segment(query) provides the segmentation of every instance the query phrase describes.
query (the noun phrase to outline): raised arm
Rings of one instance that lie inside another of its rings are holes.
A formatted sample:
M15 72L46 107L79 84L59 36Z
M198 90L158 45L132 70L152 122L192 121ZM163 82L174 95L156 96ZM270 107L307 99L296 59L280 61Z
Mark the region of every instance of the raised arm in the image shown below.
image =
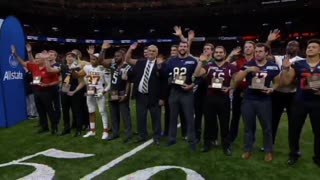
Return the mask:
M231 52L226 59L226 62L231 62L229 63L233 62L234 56L235 56L239 55L241 51L241 47L237 46L239 47L237 47L231 51Z
M195 37L195 32L192 30L191 29L188 33L188 53L191 54L191 46L193 41Z
M206 73L206 71L203 67L203 62L206 61L207 61L207 55L203 54L199 57L199 60L196 68L194 73L195 77L200 77L205 75Z
M137 59L133 59L131 58L132 54L132 51L136 49L138 44L139 43L134 42L136 43L131 44L125 56L125 61L130 65L134 66L137 62L138 61Z
M294 70L291 66L293 64L289 61L289 57L287 56L286 55L282 65L282 69L283 69L280 74L280 83L281 87L283 85L285 86L291 84L294 79L296 74Z
M60 67L52 67L50 62L49 59L49 55L45 53L41 53L43 57L41 58L45 58L45 64L47 72L56 73L60 73L61 70Z
M34 60L34 58L32 52L32 46L30 44L26 44L26 48L28 56L28 60L31 62L35 61Z
M22 66L27 67L27 62L22 59L18 54L15 46L13 45L11 45L11 47L12 55L17 58L18 61Z
M112 59L105 59L105 56L106 50L110 48L111 46L108 42L104 42L102 45L101 50L99 54L99 58L98 58L101 65L107 68L109 68L110 67L112 63Z
M266 43L267 44L270 46L271 46L272 42L279 38L280 36L280 30L278 29L273 29L275 30L271 30L268 36Z
M178 37L179 37L182 42L187 42L187 39L184 37L180 26L174 26L174 28L173 28L175 32L173 34Z

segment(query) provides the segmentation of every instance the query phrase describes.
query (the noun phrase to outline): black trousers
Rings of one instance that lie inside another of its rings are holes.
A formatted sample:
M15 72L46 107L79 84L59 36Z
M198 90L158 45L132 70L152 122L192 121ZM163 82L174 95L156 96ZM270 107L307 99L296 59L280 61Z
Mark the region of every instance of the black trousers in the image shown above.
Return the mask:
M299 144L301 132L304 124L308 114L309 116L314 136L314 159L319 161L320 159L320 100L306 101L296 99L294 102L292 110L292 121L289 121L289 142L290 152L289 156L295 158L299 157L300 155L300 146Z
M61 119L61 106L60 97L59 86L58 86L54 87L53 99L55 112L55 113L57 121L57 123L58 125Z
M86 95L85 97L86 88L84 87L83 89L79 91L80 95L80 104L81 112L81 116L83 116L82 121L82 126L86 128L89 127L89 113L87 104Z
M82 95L79 91L72 96L68 96L67 94L63 93L61 95L61 100L63 116L64 128L64 130L69 130L71 129L70 116L70 108L73 115L73 117L76 122L76 130L79 132L81 132L82 128L82 122L84 117L82 116L81 111L81 95Z
M127 134L127 137L130 138L132 137L132 123L130 109L129 104L129 100L127 100L123 102L114 101L110 101L111 110L112 128L112 132L113 136L119 136L120 126L120 119L122 118L125 126L125 130Z
M243 90L238 88L237 90L236 88L233 94L232 107L232 116L230 124L230 130L227 138L229 142L234 142L236 139L238 135L239 131L239 126L241 115L241 106L243 98L242 97Z
M170 121L169 136L169 140L172 141L176 141L177 135L177 123L179 112L182 110L185 119L187 128L188 140L190 143L194 143L195 139L195 135L194 110L194 105L193 107L194 100L194 96L192 92L183 92L179 90L172 88L170 92L169 102L170 108Z
M195 120L195 135L197 140L199 140L201 139L202 125L202 118L204 111L204 107L206 96L206 85L201 84L195 92L194 95L194 102ZM214 131L217 132L217 130Z
M168 99L167 101L166 99L164 107L165 109L165 113L164 130L164 135L166 135L166 137L169 133L170 117L170 107ZM187 125L185 117L183 113L182 109L179 109L179 117L181 125L181 136L184 137L186 136L187 132Z
M285 93L277 91L274 91L272 94L272 130L273 144L275 144L275 141L279 124L280 120L284 110L285 107L286 109L287 115L288 117L288 121L293 121L291 120L292 118L291 113L293 101L294 99L295 93Z
M58 129L57 122L58 121L57 119L54 103L54 97L55 89L49 89L47 90L41 90L43 91L35 90L34 92L35 98L35 102L37 110L39 115L40 125L43 128L41 129L47 130L49 129L48 124L47 114L49 118L51 126L51 130L54 131Z
M230 112L230 100L228 95L221 95L219 96L208 96L206 97L205 106L205 119L204 140L204 144L210 146L211 142L214 140L219 139L214 135L217 134L216 129L218 129L217 121L219 120L221 139L221 143L223 147L226 147L230 145L226 139L229 132Z
M147 124L147 114L148 110L150 111L152 122L153 134L154 132L153 137L155 140L159 140L161 133L161 106L159 106L158 102L151 102L150 99L149 95L141 94L142 93L137 93L136 100L137 106L138 126L138 130L139 136L143 139L147 139L148 137Z

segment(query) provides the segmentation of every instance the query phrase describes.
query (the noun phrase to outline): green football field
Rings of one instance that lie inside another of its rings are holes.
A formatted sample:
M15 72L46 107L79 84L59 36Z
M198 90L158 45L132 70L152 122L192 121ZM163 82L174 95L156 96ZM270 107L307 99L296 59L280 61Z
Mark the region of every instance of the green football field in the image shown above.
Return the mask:
M37 124L37 120L28 120L12 128L6 129L0 129L0 180L21 178L33 172L35 168L28 166L14 165L1 167L1 164L9 162L53 148L64 151L90 154L94 154L94 156L79 159L61 159L43 156L43 155L36 156L22 162L44 164L55 170L55 179L80 179L84 177L84 179L101 167L120 157L119 162L98 174L92 179L102 179L111 180L120 178L135 172L141 170L158 166L177 166L186 168L194 171L201 175L204 179L210 180L219 179L265 179L269 180L274 179L306 179L315 180L320 179L320 169L312 162L313 148L313 136L309 121L305 125L301 141L303 156L297 165L289 168L286 164L288 150L287 133L288 135L287 119L283 117L280 126L275 149L275 160L270 163L263 162L264 154L258 150L262 143L262 138L260 125L258 128L257 139L257 147L252 159L248 160L244 160L241 158L243 142L243 129L241 125L240 134L234 146L234 151L232 157L226 157L222 152L221 148L217 148L207 153L201 153L202 145L198 146L197 152L191 152L187 142L183 140L179 137L178 144L169 148L165 147L167 139L161 140L161 146L159 147L152 144L143 148L138 144L133 143L123 144L122 139L125 133L122 131L122 138L109 142L101 140L101 123L99 118L98 132L96 137L87 139L79 137L75 138L73 134L65 136L54 136L50 134L36 134L37 128L33 127ZM186 178L185 172L179 169L170 169L153 175L150 179L172 179L177 180ZM124 154L130 152L138 146L142 149L135 154L129 154L126 158L122 158ZM136 121L134 117L134 129L136 129ZM137 179L132 176L126 179ZM149 122L149 130L151 130L151 126Z

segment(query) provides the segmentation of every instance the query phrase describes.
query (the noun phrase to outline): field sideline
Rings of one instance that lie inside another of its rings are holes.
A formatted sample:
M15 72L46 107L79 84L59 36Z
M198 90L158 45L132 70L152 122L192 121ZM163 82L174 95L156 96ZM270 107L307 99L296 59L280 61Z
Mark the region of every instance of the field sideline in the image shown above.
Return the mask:
M301 142L303 157L295 167L288 167L286 163L288 151L287 133L288 133L286 116L281 121L275 149L275 160L271 163L263 162L264 154L257 149L254 154L252 160L245 160L241 159L243 140L243 129L241 128L240 134L234 146L234 151L232 157L226 157L220 148L216 148L208 153L201 153L202 145L198 146L197 152L191 152L187 143L179 137L178 144L169 148L165 147L166 139L161 140L161 146L159 147L152 145L148 146L134 155L122 161L118 164L94 179L117 179L136 171L156 166L163 166L168 165L184 167L195 171L207 180L220 179L309 179L315 180L320 178L320 173L319 168L312 162L313 148L313 136L309 120L305 125ZM101 123L99 118L98 131L98 135L94 138L75 138L71 135L59 137L48 134L39 135L35 133L37 128L33 127L37 124L37 120L29 120L9 129L0 129L0 164L6 163L27 156L32 155L38 152L53 148L65 151L92 154L96 156L80 159L59 159L42 156L37 156L24 162L31 162L45 164L51 167L55 170L55 179L79 179L140 145L135 143L123 144L122 141L123 136L117 140L109 142L101 140ZM33 172L34 168L26 166L8 166L0 168L0 179L3 180L21 178ZM186 179L186 175L182 170L172 169L153 175L151 179ZM257 138L257 146L260 147L262 143L261 127L259 127ZM133 115L134 130L136 121ZM122 131L122 135L126 134Z

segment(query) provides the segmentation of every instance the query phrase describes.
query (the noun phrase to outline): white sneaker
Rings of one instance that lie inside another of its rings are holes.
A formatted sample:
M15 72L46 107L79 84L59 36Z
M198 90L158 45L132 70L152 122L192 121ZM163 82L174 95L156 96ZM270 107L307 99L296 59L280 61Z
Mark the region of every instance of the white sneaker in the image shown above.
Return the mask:
M109 134L107 132L103 132L102 139L104 140L108 138Z
M96 133L92 131L88 131L83 137L85 138L95 136L96 134Z

